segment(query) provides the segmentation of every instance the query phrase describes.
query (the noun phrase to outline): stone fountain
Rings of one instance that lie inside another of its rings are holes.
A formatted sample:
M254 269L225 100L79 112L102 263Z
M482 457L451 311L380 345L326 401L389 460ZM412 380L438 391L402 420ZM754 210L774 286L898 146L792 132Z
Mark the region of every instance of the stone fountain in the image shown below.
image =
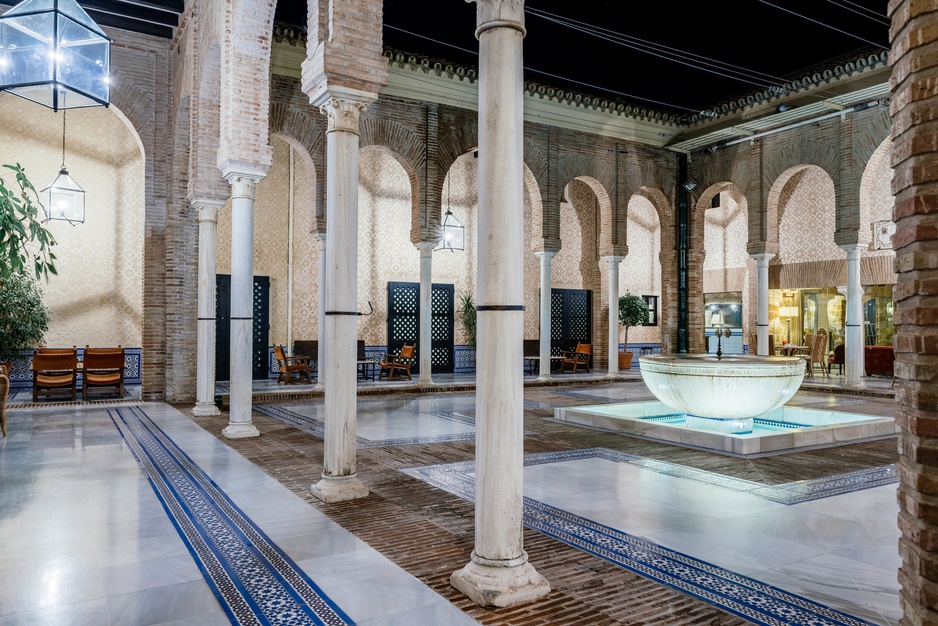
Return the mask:
M781 406L793 396L801 385L805 371L804 359L797 357L734 355L719 357L707 354L669 354L640 356L641 373L646 385L661 402L686 415L688 427L730 434L752 432L754 417L767 413Z

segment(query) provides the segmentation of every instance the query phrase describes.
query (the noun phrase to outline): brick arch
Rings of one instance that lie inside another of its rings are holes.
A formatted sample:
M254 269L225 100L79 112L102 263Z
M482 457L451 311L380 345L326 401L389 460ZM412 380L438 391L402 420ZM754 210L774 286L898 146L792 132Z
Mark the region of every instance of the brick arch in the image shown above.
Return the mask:
M325 185L325 133L321 116L313 117L309 114L309 110L283 103L276 102L271 105L270 120L270 134L279 138L291 145L314 174L314 188L313 192L314 206L310 208L310 233L325 233L327 229L326 216Z
M544 205L539 182L534 170L529 166L527 162L523 162L523 185L528 194L531 210L530 217L531 227L529 232L530 236L530 249L535 252L539 251L543 249L543 232L540 227L542 223L544 213L543 206Z
M438 164L441 172L446 172L460 156L476 148L479 141L477 124L473 122L467 122L457 126L451 126L445 134L441 133L438 139Z
M272 149L269 142L270 62L275 4L274 0L241 0L224 4L225 16L224 32L221 53L219 137L218 166L222 173L241 173L264 177L272 162Z
M531 249L536 252L545 250L545 239L559 238L559 218L556 214L546 213L545 208L549 203L545 201L544 194L548 193L549 165L547 155L536 142L525 136L523 148L524 162L524 183L532 203L531 224Z
M423 142L411 131L402 125L387 119L368 116L363 116L360 125L360 147L384 147L403 166L411 182L411 240L415 245L423 241L434 241L440 239L433 226L440 223L440 215L430 215L431 207L440 206L435 202L425 201L421 203L426 160L426 148ZM421 204L426 208L421 212Z
M818 141L806 136L801 141L784 144L780 146L765 146L763 165L763 182L776 181L792 168L811 165L816 166L825 171L832 180L837 181L839 174L840 163L839 144L835 141Z
M862 173L859 191L859 202L860 228L857 239L861 243L870 243L871 233L869 226L874 220L872 213L872 207L875 197L876 174L880 171L883 166L889 168L889 159L893 150L893 141L888 137L883 140L870 157ZM895 220L894 211L890 211L889 219ZM891 169L889 173L891 181Z
M560 157L558 164L558 189L565 189L572 180L578 179L586 183L596 195L599 205L600 222L598 248L599 256L627 255L626 240L626 219L624 207L617 215L613 210L611 196L607 190L615 189L616 179L614 165L609 160L583 154L576 154Z

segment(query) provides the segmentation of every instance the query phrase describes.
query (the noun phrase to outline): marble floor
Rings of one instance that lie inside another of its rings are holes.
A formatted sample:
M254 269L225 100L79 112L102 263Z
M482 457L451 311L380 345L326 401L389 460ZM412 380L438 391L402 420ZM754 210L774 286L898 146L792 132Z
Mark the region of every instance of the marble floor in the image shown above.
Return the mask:
M220 493L272 544L317 587L326 603L332 603L349 619L342 621L297 621L294 614L281 611L264 623L354 623L365 625L464 624L476 623L441 597L326 517L181 413L164 404L143 403L138 406L108 409L92 407L9 411L9 434L0 443L0 624L94 625L179 624L199 625L236 623L225 594L233 593L229 582L212 587L203 572L212 568L180 534L188 522L170 513L170 504L155 493L156 475L146 473L130 448L130 432L117 426L121 414L138 413L180 450ZM252 568L235 587L240 589L259 575ZM194 505L187 505L206 528L210 528ZM237 581L237 562L225 575ZM253 623L239 614L238 623ZM223 553L229 537L219 542Z
M185 535L187 526L212 528L200 515L202 504L187 501L174 506L172 494L192 493L233 508L250 527L239 534L269 541L276 568L293 568L317 597L297 597L298 606L328 605L344 620L334 623L436 625L475 623L469 617L280 484L181 412L159 403L126 403L122 406L19 407L8 413L9 437L0 440L0 624L187 624L244 623L221 584L208 582L212 555L225 558L224 549L199 548L199 533ZM817 624L898 624L896 487L887 467L872 480L869 473L834 475L812 492L810 484L774 486L776 497L755 484L697 470L664 471L662 462L647 462L618 453L582 451L527 455L525 493L535 529L547 510L574 533L599 529L621 542L640 542L643 554L691 559L697 571L720 571L724 585L745 583L753 601L741 608L713 603L756 623L774 623L745 607L775 603L810 608ZM420 397L360 398L357 431L360 449L471 440L474 434L475 398L470 392ZM256 405L257 411L321 438L323 404L309 402ZM584 403L643 399L647 391L641 383L553 389L558 398ZM416 477L455 493L471 484L473 468L465 462L407 469ZM793 403L888 412L890 405L860 397L799 393ZM615 563L640 573L648 565L631 550ZM666 583L708 601L708 594L683 585L680 576ZM192 484L161 483L179 473L194 476ZM528 399L526 409L549 409L552 403ZM168 451L181 465L158 465ZM294 613L286 612L278 623L293 623ZM239 594L250 595L250 584L244 583Z

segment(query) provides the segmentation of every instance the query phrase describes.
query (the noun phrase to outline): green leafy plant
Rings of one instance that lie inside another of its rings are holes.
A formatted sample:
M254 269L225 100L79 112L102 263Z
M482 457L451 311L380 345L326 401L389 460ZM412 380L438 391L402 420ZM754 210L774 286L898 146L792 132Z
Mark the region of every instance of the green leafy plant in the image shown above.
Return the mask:
M51 249L56 243L52 233L45 228L40 219L41 204L36 189L28 179L21 164L1 166L8 171L5 177L0 175L0 359L9 361L17 357L19 350L41 343L48 327L49 311L43 304L42 293L37 282L41 278L57 274L54 263L56 258ZM14 177L9 181L11 171Z
M27 177L21 164L1 166L15 174L13 182L0 177L0 281L18 273L35 272L36 279L57 273L54 264L56 257L51 249L56 243L52 234L42 224L39 213L41 206L36 190Z
M459 296L459 307L457 313L459 322L466 336L467 345L474 349L476 348L477 315L473 297L471 293L464 293Z
M36 280L24 273L14 273L0 280L0 361L12 361L17 357L20 349L31 347L41 343L48 327L49 311L43 303L42 294Z
M626 294L619 297L618 303L619 313L619 323L625 330L625 345L627 351L628 339L628 332L630 327L647 324L649 317L648 306L644 299L627 291Z

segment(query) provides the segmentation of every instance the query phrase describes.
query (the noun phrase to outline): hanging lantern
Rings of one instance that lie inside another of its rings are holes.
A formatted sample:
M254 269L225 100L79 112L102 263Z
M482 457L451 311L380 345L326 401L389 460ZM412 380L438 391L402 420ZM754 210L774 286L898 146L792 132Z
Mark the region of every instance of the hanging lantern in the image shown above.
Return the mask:
M464 235L465 227L455 217L448 208L442 224L442 234L441 249L447 249L451 251L460 250L464 250Z
M40 191L40 199L46 213L46 220L60 220L67 221L73 224L84 222L84 216L85 204L84 200L85 192L70 176L66 169L62 168L59 174L50 186Z
M75 0L25 0L0 17L0 88L55 110L103 105L109 104L109 48L110 40Z
M441 246L436 250L441 250L460 251L464 250L465 227L459 221L452 213L450 209L450 201L451 175L447 181L447 210L441 225L442 233Z
M65 121L66 111L63 112L62 166L58 175L51 185L40 191L40 200L46 215L46 220L58 220L67 221L73 225L84 222L85 206L85 192L70 176L65 165Z

